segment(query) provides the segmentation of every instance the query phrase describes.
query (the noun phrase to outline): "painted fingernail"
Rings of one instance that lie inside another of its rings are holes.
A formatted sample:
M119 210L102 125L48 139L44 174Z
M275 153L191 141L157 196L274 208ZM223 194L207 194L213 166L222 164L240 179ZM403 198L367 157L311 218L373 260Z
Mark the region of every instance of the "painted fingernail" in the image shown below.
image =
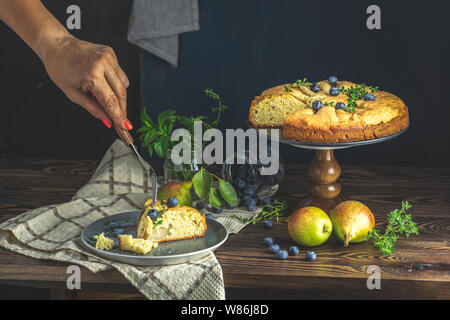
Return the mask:
M112 127L111 123L106 120L107 119L103 119L100 121L102 121L104 125L108 128L111 128Z
M133 125L131 124L129 120L127 120L124 122L124 126L128 129L126 130L131 130L133 129Z

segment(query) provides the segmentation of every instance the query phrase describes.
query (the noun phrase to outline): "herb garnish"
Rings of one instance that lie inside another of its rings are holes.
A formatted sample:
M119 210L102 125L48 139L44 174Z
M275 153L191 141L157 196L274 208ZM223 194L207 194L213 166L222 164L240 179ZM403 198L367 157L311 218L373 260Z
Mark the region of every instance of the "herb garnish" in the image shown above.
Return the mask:
M348 89L343 86L340 87L340 92L342 93L346 93L348 97L348 100L347 105L345 111L352 113L356 112L355 111L355 107L357 107L357 105L356 101L358 100L362 100L367 93L376 92L379 90L379 87L373 87L363 84L359 85L356 85L356 87L350 86Z
M334 106L334 102L330 101L332 102L328 102L323 105L325 106L329 106L333 107Z
M308 82L306 78L302 79L304 80L296 80L295 82L284 86L286 92L292 92L292 88L295 87L300 88L298 87L305 86L309 86L313 83Z
M283 216L287 208L287 205L285 201L275 199L271 204L265 205L260 213L256 217L250 218L244 218L233 214L232 217L237 219L244 223L252 222L254 224L260 221L267 220L274 220L274 219L278 222L280 216Z
M419 228L416 223L412 221L412 215L405 212L412 207L407 201L402 201L401 209L396 209L392 211L388 214L388 224L383 235L379 230L375 229L367 235L367 241L372 240L374 245L386 255L391 255L394 248L396 242L400 235L406 235L407 238L412 234L418 235Z

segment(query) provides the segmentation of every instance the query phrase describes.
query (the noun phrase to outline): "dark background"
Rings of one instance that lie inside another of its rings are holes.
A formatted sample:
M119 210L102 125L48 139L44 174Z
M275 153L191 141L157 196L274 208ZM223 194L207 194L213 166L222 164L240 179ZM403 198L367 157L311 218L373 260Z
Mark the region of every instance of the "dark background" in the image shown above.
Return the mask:
M445 0L415 1L411 0L379 1L348 0L344 1L320 0L311 1L275 0L217 1L199 0L201 31L184 34L180 38L180 55L178 68L174 69L167 63L126 42L126 37L131 1L70 1L52 0L43 2L59 20L65 23L67 5L79 4L82 11L82 29L72 33L85 40L107 44L115 49L121 65L132 83L128 93L128 110L130 119L138 128L140 108L145 106L153 117L163 109L174 108L184 115L209 114L210 102L201 92L208 85L219 93L230 108L224 114L221 128L247 127L248 108L252 98L268 87L306 77L313 81L325 79L330 75L336 75L341 79L376 85L401 97L409 105L411 122L409 130L400 137L385 143L336 151L338 160L342 163L424 165L449 165L450 107L448 95L450 65L448 60L449 34L448 22L449 6ZM0 25L0 120L0 155L10 157L100 158L115 138L114 131L105 129L103 124L69 101L49 79L39 59L15 34L4 25ZM382 30L367 30L366 25L366 9L371 3L381 6ZM282 146L282 155L287 162L309 162L313 152Z

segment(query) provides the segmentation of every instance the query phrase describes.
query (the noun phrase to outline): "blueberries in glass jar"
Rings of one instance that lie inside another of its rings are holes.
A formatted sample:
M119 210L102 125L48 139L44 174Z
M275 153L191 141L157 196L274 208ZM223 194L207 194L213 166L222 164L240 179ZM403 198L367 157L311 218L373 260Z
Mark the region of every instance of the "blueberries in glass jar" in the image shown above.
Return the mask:
M250 211L254 211L256 208L256 202L253 200L251 200L247 206L247 209Z
M271 197L267 197L262 200L262 204L265 206L271 204L273 200Z
M335 107L336 107L337 110L344 110L346 109L346 105L344 103L340 102L338 102Z
M313 100L312 107L314 111L316 111L320 110L322 107L322 102L319 100L315 100L314 102Z
M235 208L235 207L228 203L226 203L226 208L229 210L231 210Z
M312 85L311 83L310 90L313 91L315 93L319 92L320 91L320 87L319 84L315 83L313 83Z
M247 206L251 200L251 197L249 195L245 195L241 198L242 200L242 205L243 205Z
M205 203L201 201L200 201L196 203L196 208L200 210L204 208L205 207Z
M331 87L329 91L330 95L333 96L337 96L341 93L340 92L339 88L335 87Z
M373 94L369 93L367 93L366 95L365 93L364 100L367 101L375 101L375 96Z
M237 179L235 183L235 187L239 188L240 189L244 189L246 185L246 182L245 181L241 179Z
M217 214L219 214L223 212L223 207L217 207L219 208L212 207L212 211Z
M243 190L244 195L250 195L248 196L252 197L256 194L255 191L252 186L249 185L245 187L244 192Z

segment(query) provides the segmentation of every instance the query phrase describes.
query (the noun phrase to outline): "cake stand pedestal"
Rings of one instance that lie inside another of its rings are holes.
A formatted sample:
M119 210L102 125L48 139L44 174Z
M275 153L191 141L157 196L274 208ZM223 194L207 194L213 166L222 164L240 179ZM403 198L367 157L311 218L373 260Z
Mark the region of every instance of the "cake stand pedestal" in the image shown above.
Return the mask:
M316 206L328 213L338 204L347 199L341 195L342 187L338 180L341 173L341 168L334 155L334 150L349 148L358 146L384 142L399 136L408 129L408 127L390 136L370 140L344 143L318 143L291 141L280 137L282 135L280 129L264 129L266 130L257 129L260 135L264 135L269 136L272 140L277 139L281 143L288 144L294 147L312 150L314 150L315 154L313 160L308 169L308 174L310 179L308 188L309 194L307 197L298 201L296 209L308 206Z

